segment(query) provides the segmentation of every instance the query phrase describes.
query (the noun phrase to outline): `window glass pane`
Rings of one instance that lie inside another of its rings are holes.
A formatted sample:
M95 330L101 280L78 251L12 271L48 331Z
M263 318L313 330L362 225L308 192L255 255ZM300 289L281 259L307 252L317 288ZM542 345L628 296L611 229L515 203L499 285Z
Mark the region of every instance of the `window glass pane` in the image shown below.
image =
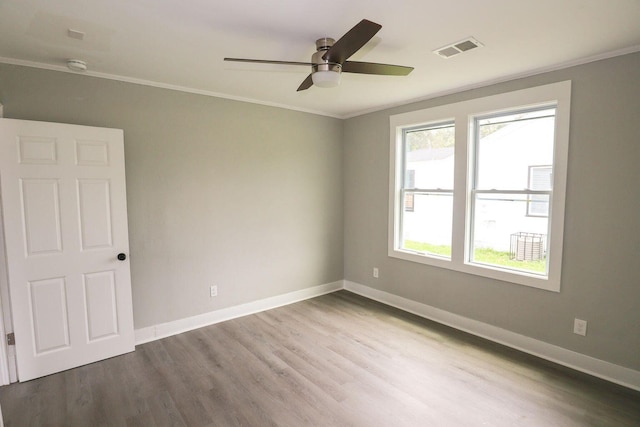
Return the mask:
M413 212L414 210L414 193L406 193L404 199L404 205L405 211L409 212Z
M405 165L405 177L404 188L437 189L453 189L454 167L454 154L455 132L453 123L449 123L429 127L407 130L404 135Z
M422 193L405 193L405 196L411 194L413 198L413 211L405 211L402 222L401 249L420 252L450 258L451 254L452 221L453 193L426 194Z
M548 221L547 217L528 215L528 206L532 195L522 194L485 194L475 195L471 261L475 263L487 264L493 266L545 275L547 271L547 243ZM536 195L540 202L548 207L549 201L549 195Z
M552 182L550 173L553 160L555 120L555 108L484 118L477 120L476 167L475 189L481 189L521 190L531 188L531 182L530 168L534 166L546 165L550 184Z
M407 169L405 175L405 183L404 187L410 189L416 188L415 185L415 170L411 169Z
M529 189L534 190L552 190L552 166L530 166L529 171Z

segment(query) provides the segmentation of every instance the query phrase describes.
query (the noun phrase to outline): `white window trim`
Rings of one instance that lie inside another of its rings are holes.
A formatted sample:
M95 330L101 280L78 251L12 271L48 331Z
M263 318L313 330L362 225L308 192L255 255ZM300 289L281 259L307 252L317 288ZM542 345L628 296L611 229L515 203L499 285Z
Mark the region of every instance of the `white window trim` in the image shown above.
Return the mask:
M395 258L463 272L508 282L556 292L560 292L564 227L566 183L568 156L571 80L557 83L511 92L390 116L390 176L389 201L388 255ZM467 243L470 231L470 183L473 159L473 117L524 108L533 108L550 104L556 106L553 184L550 219L548 262L548 273L546 277L524 272L513 272L496 267L480 266L467 262L469 248ZM451 259L425 255L401 249L398 241L402 204L400 200L402 176L402 129L427 123L440 122L449 120L455 121L455 156L452 249Z

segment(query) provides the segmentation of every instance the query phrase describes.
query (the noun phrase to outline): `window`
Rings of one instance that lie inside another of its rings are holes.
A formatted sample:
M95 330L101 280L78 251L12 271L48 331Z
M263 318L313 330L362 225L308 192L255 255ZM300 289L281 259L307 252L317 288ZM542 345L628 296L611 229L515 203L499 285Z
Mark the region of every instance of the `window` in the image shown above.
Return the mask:
M400 248L419 252L424 252L436 256L451 257L451 239L454 166L454 126L452 122L447 122L406 129L403 130L403 168L406 172L401 191L404 193L405 209L401 225ZM411 210L407 209L407 200L411 200Z
M531 164L553 163L555 120L555 108L545 106L541 108L503 112L485 117L476 115L473 119L473 172L471 182L471 240L470 262L542 275L546 274L546 249L543 245L548 228L548 202L552 192L550 183L541 182L539 189L530 188L530 171L540 171ZM542 213L536 216L527 215L531 210L533 198L535 207ZM518 257L524 251L532 256ZM535 242L530 241L533 235L539 236Z
M569 121L570 81L554 84L407 113L391 117L391 151L389 256L558 292L560 282Z

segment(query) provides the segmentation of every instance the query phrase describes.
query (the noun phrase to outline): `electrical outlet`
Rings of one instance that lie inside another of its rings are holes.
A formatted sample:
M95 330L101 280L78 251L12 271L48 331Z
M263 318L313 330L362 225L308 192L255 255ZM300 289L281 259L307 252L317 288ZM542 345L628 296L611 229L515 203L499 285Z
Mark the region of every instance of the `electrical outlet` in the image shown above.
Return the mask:
M587 328L587 321L576 318L574 320L574 326L573 331L574 333L582 336L586 336Z
M373 277L375 278L379 278L379 269L376 267L374 267L373 270Z
M218 292L217 287L216 285L212 285L211 287L210 285L210 297L216 297Z

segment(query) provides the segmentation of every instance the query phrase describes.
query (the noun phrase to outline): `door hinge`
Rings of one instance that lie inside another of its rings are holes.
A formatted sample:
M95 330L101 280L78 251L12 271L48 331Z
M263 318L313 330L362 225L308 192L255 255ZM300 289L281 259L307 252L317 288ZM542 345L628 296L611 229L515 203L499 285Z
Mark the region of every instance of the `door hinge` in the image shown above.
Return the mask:
M7 334L6 339L7 337L7 345L15 345L15 335L12 331L12 333Z

